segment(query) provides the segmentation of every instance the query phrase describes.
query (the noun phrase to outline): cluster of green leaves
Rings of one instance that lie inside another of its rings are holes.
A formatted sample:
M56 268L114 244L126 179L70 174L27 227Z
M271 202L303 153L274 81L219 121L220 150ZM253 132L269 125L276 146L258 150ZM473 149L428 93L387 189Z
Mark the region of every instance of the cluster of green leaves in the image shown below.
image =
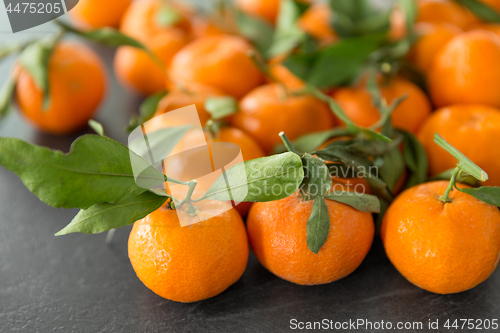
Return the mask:
M176 203L181 201L153 188L163 184L168 178L132 150L123 145L104 136L102 126L93 120L90 125L101 135L85 135L75 140L67 154L31 144L15 138L0 138L0 165L19 176L24 185L43 202L55 208L77 208L82 209L69 224L56 235L61 235L75 232L90 233L97 233L121 227L132 223L144 217L164 204L168 200ZM241 201L264 201L277 200L286 197L286 193L275 194L270 189L277 183L294 191L297 190L303 178L302 163L299 157L291 153L284 153L247 162L242 166L246 170L245 175L240 174L241 168L229 168L213 185L202 199L227 200L221 193L228 190L226 180L231 178L231 191L236 194L251 185L263 190L256 194L250 191ZM158 136L157 142L178 142L187 131L183 128L172 128L151 133ZM176 145L167 145L164 152L166 156ZM139 166L142 171L139 175L134 174L133 165ZM255 174L254 170L265 170L265 174Z
M350 151L344 149L339 145L334 146L330 145L324 149L313 152L311 154L297 151L293 145L289 142L284 133L281 135L288 149L301 158L304 171L304 176L299 188L303 200L306 201L314 200L312 208L307 224L307 240L308 248L313 252L317 254L320 249L328 237L330 226L330 217L328 212L326 200L336 201L350 206L362 212L376 213L380 213L380 202L376 196L363 193L353 192L349 192L345 190L332 190L332 174L337 174L337 172L332 172L333 168L340 167L358 171L358 168L367 168L369 171L370 162L368 159L364 159ZM325 161L334 162L328 165Z

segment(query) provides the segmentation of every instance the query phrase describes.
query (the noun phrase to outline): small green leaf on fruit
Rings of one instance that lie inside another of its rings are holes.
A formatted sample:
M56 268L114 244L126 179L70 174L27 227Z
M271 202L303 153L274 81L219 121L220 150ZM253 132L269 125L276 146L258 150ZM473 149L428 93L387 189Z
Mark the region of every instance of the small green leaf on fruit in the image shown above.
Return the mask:
M341 191L334 191L325 196L325 198L331 200L346 204L354 208L359 211L363 212L374 213L380 213L380 200L376 196L362 193L351 192Z
M311 213L308 219L307 224L307 242L309 250L316 254L317 254L328 238L329 233L330 229L330 219L327 206L324 197L317 197L314 201L312 207Z

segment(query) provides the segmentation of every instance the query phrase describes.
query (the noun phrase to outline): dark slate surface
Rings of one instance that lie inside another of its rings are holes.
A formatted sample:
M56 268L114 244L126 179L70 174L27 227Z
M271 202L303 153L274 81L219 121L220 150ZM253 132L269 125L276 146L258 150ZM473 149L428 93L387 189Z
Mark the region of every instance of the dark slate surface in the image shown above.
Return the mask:
M378 239L364 262L351 276L329 285L310 287L298 286L277 278L265 270L252 255L245 273L241 280L217 297L193 304L176 303L161 298L150 291L137 279L127 257L127 239L130 227L118 230L111 245L104 245L105 234L88 236L79 234L57 237L52 236L70 221L76 210L58 210L46 206L27 190L16 176L0 167L0 331L29 332L90 332L111 331L150 332L156 331L189 332L269 332L290 330L290 320L295 319L303 322L327 319L336 322L364 319L374 322L389 321L395 326L398 321L422 322L425 332L429 321L439 320L440 331L448 331L442 326L447 319L498 319L500 315L500 272L496 272L484 283L470 291L454 295L441 296L424 291L407 282L390 264ZM97 119L103 123L108 135L123 142L127 138L123 130L130 114L137 109L139 99L121 89L110 75L110 92ZM14 136L39 144L67 151L73 139L81 133L65 137L57 137L39 133L23 122L17 114L12 114L0 127L0 136ZM109 64L112 57L111 50L99 49ZM0 84L4 80L6 72L5 66L0 68ZM360 326L355 332L373 331Z

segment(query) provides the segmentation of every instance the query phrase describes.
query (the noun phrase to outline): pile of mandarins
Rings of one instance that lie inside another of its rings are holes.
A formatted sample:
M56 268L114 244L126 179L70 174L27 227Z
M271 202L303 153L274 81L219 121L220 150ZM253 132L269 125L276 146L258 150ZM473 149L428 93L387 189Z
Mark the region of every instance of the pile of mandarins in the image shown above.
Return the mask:
M307 92L307 76L289 66L288 58L300 51L297 46L282 54L265 57L252 39L238 33L237 18L226 9L213 15L194 9L183 1L144 0L140 1L116 0L103 17L99 0L81 0L71 14L82 29L114 27L145 45L153 54L132 46L119 46L114 57L114 73L124 87L144 96L167 92L156 107L156 116L195 103L202 125L212 122L205 103L208 98L229 96L237 101L237 111L224 119L224 125L207 134L208 141L232 142L240 146L244 160L249 160L273 154L282 142L278 133L284 132L292 142L309 134L347 127L345 123L334 114L326 100ZM239 279L245 270L248 256L248 243L261 264L280 278L302 285L326 284L347 276L359 266L369 251L377 228L372 214L335 201L326 201L330 223L328 237L317 254L309 250L307 242L308 219L314 202L305 200L297 193L287 198L272 202L245 203L206 221L181 228L176 214L163 207L135 223L129 239L129 257L138 276L145 285L162 297L181 302L193 302L217 295ZM400 57L381 63L374 80L382 100L389 104L405 96L392 112L393 127L417 136L428 158L428 175L431 179L456 166L458 160L433 141L436 132L487 173L489 178L483 185L500 187L500 23L486 22L457 2L449 0L418 0L415 21L409 32L408 18L398 18L401 8L396 6L386 33L394 44L412 34L410 46ZM449 181L438 180L413 186L400 193L389 206L380 226L380 233L388 258L403 276L419 287L440 294L455 293L471 289L488 278L496 268L500 257L500 212L497 208L457 189L470 187L460 183L442 200ZM105 93L105 71L97 55L85 45L63 42L55 48L49 62L50 108L43 110L43 97L30 75L22 68L18 70L17 101L21 112L43 130L54 133L68 133L84 126L93 115ZM383 117L367 82L369 57L352 78L334 86L320 87L323 94L334 101L354 124L363 128L373 127ZM326 1L299 1L304 8L295 25L322 49L347 40L331 23L334 13ZM235 9L271 28L279 25L280 9L285 0L236 0ZM500 11L500 0L481 0L493 11ZM404 187L408 177L405 172L393 193ZM352 179L367 187L365 193L372 193L364 179ZM325 138L326 145L338 139ZM408 72L418 73L418 80Z

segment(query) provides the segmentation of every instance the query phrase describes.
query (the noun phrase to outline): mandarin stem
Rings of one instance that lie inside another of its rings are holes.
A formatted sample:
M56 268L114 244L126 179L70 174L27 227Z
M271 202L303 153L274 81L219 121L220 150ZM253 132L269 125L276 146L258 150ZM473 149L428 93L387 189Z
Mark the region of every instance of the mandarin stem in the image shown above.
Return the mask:
M445 202L443 203L447 203L451 202L451 199L449 197L450 192L452 191L454 186L456 182L456 179L458 175L461 170L460 167L457 166L454 170L451 177L449 184L443 196L441 197L441 201Z
M285 146L289 151L294 153L299 154L299 152L295 149L290 141L284 132L280 132L279 135L283 142Z

